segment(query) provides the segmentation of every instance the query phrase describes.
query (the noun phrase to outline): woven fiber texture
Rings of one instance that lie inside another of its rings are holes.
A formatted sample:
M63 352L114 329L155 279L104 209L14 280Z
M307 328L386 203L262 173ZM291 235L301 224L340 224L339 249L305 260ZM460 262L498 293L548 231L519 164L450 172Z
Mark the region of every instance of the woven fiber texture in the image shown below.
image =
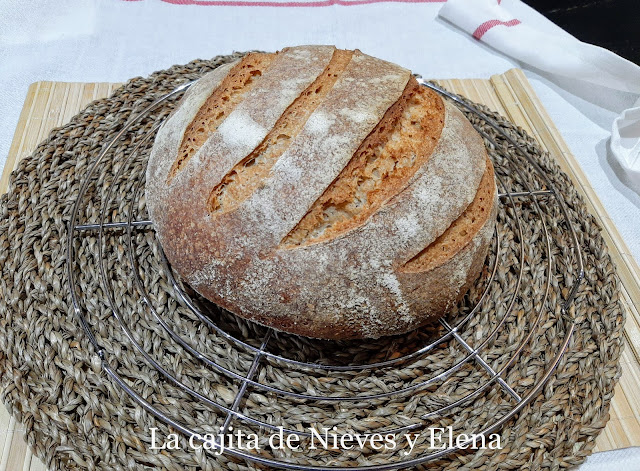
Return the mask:
M74 230L75 257L71 260L79 306L109 367L155 409L198 433L217 433L238 395L237 411L250 419L233 418L233 429L258 435L259 450L247 451L266 459L296 462L304 465L349 466L396 463L430 454L427 427L451 427L455 434L478 432L511 412L517 401L450 335L422 354L402 359L448 333L440 323L402 336L370 341L326 342L273 332L217 309L177 282L174 286L151 227L142 225L128 231L121 228L105 229L102 239L96 230ZM159 97L242 54L176 66L144 78L134 78L108 98L95 101L63 127L56 129L12 175L8 192L0 201L0 360L2 401L24 426L29 445L51 470L200 469L265 469L244 459L191 449L184 435L177 450L151 450L151 428L162 441L174 430L142 408L104 372L102 361L75 316L68 285L66 241L72 209L91 163L128 120ZM501 198L496 235L482 276L446 320L464 342L472 346L520 397L535 393L523 408L498 429L501 448L459 451L419 467L426 469L564 469L581 463L592 451L596 436L606 424L610 400L618 378L624 316L618 299L617 278L599 228L565 174L527 133L482 106L475 105L498 123L541 168L566 204L568 221L555 196ZM177 95L131 126L101 162L81 202L77 224L132 220L145 220L144 173L156 126L177 105ZM308 433L310 427L363 434L408 427L417 439L410 456L405 441L390 450L310 448L304 435L299 451L272 449L267 440L277 426ZM485 142L495 166L500 193L546 188L544 178L505 138L477 115L466 115L492 139ZM560 308L579 276L578 254L584 262L584 277L567 312ZM567 348L544 387L536 389L569 338ZM291 360L343 367L323 370L292 364ZM178 299L182 289L207 318ZM388 366L361 369L349 365L388 361ZM269 354L253 361L261 344ZM341 400L318 400L307 396L332 397ZM578 248L574 244L570 228L574 227ZM252 372L249 384L241 379ZM247 344L227 339L227 334Z

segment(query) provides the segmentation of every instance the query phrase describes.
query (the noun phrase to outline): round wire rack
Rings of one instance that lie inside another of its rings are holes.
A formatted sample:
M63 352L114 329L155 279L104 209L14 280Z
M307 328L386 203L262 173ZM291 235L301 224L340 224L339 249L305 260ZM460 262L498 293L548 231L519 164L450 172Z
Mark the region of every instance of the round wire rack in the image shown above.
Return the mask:
M540 393L562 358L574 329L570 306L583 278L583 265L578 238L564 202L538 162L501 125L468 101L420 79L422 85L433 89L460 107L483 137L496 171L500 208L495 234L482 276L454 312L434 325L405 335L371 341L332 342L306 339L278 332L241 320L200 298L173 273L156 239L144 206L144 171L155 133L192 81L157 99L136 115L106 144L86 173L72 211L68 229L66 269L73 308L108 377L149 413L174 430L211 447L211 452L279 468L304 470L391 469L406 468L461 452L475 442L498 432ZM321 446L317 436L347 438L343 444L379 436L398 437L393 448ZM78 286L91 264L96 270L103 306L96 306ZM554 351L540 366L535 347L552 324L564 334L548 342ZM234 430L257 435L260 447L225 446L224 438ZM451 446L430 447L423 436L427 430L449 430ZM296 437L299 451L275 446L268 439L280 433ZM106 323L121 331L119 345L109 335ZM132 352L136 362L124 361L117 352ZM137 375L136 368L154 372L143 379ZM414 448L401 439L411 437L420 445ZM162 341L167 355L159 355L157 345ZM158 397L159 383L168 397ZM566 266L574 267L568 276Z

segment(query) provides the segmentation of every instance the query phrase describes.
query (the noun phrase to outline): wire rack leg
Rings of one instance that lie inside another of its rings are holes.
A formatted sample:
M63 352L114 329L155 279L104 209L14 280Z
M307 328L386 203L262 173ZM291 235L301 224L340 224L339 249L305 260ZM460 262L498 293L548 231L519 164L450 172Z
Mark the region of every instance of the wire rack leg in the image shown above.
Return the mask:
M232 412L237 412L241 401L245 394L248 384L248 380L252 380L256 373L260 362L266 349L267 345L272 334L272 330L269 329L263 340L259 350L255 356L249 370L236 395L232 404L230 412L227 413L225 420L220 430L220 434L222 435L226 434L229 427L234 417Z
M453 337L457 342L461 344L468 353L473 354L475 360L490 374L492 378L497 376L497 374L493 368L467 343L445 320L441 320L441 324L449 331L452 332ZM522 399L514 389L502 378L498 377L496 381L518 404Z

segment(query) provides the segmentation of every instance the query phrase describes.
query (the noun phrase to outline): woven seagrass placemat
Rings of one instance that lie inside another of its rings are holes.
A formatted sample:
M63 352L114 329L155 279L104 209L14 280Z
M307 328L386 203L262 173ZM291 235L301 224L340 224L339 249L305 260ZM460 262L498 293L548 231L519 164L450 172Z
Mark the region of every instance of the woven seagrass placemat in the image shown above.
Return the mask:
M195 451L182 442L182 450L150 451L150 428L158 428L158 436L166 437L171 430L139 407L101 371L100 360L79 327L70 302L65 269L67 223L82 180L94 158L132 114L140 111L155 99L233 57L227 56L208 61L198 61L130 81L110 97L93 103L67 125L55 131L16 169L0 208L1 323L0 341L3 401L25 426L30 447L53 469L244 469L256 467L243 461ZM540 164L564 199L576 231L586 275L567 314L558 308L578 273L564 215L554 203L541 201L542 210L529 200L502 205L499 221L499 247L488 258L486 273L448 320L453 324L464 317L488 288L479 313L465 323L460 336L475 346L497 328L481 354L497 372L512 359L515 348L531 334L529 340L502 377L522 396L539 381L567 335L567 325L576 327L555 372L538 396L500 430L502 449L457 453L434 464L441 469L542 469L556 469L580 463L592 450L596 435L606 424L610 399L618 376L623 318L618 300L616 276L596 223L567 178L529 136L505 120L481 107ZM153 406L203 432L216 430L227 415L204 405L165 379L136 350L112 314L99 276L101 262L108 273L106 283L132 335L148 353L184 383L222 406L231 407L242 382L205 367L168 338L143 303L131 275L126 233L114 231L104 237L101 259L97 234L89 233L77 240L78 283L86 316L110 364ZM336 426L345 431L374 431L420 423L422 415L463 398L488 380L486 371L470 362L443 380L405 395L366 401L331 403L303 401L249 388L240 405L241 412L261 422L301 430ZM419 358L388 369L334 374L294 369L275 360L260 365L255 381L295 393L344 397L377 394L408 387L438 375L466 357L454 342L446 342ZM157 313L194 346L226 369L244 374L251 368L252 356L234 345L175 300L175 293L167 280L152 229L134 232L136 267ZM149 143L141 141L156 121L170 112L176 101L168 101L115 146L111 158L104 162L82 209L82 223L97 222L103 200L111 193L107 206L110 221L124 220L132 210L137 220L146 217L140 190ZM325 343L275 333L269 341L269 352L298 360L343 365L392 359L419 348L441 334L441 325L402 337L370 342ZM477 431L514 406L501 388L489 388L476 397L427 422L429 426L451 426L457 431ZM500 149L490 149L500 180L499 189L513 191L544 187L543 182L506 141L475 116L468 115L498 143ZM263 442L268 432L239 421L235 425L260 434L262 456L314 464L377 464L400 460L401 448L388 453L316 451L302 454L270 450ZM211 308L210 316L218 327L256 347L264 336L263 329ZM425 442L417 442L415 454L428 453ZM492 264L497 263L493 281L489 281ZM138 143L142 151L131 156Z

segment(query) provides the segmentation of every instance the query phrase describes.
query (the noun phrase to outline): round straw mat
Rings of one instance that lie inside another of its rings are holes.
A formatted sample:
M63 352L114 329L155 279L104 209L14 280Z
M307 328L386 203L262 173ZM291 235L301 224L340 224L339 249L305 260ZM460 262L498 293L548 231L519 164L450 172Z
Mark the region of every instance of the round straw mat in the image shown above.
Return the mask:
M178 450L151 450L151 428L162 442L174 430L144 410L102 371L101 360L74 314L66 269L66 241L72 208L90 164L130 117L176 87L242 55L236 54L175 67L130 81L110 97L95 101L63 127L56 129L13 174L0 206L0 365L3 402L26 429L29 446L52 470L189 469L253 469L265 467L236 457L191 449L182 434ZM457 451L423 467L438 469L558 469L579 465L592 451L596 437L606 424L610 402L618 376L624 318L618 298L616 275L598 225L564 173L527 133L478 104L543 170L567 206L567 220L555 196L502 199L494 245L481 278L446 320L451 326L461 322L457 334L491 366L521 398L535 390L532 400L498 430L501 448ZM451 427L455 434L481 431L515 407L515 399L495 381L474 395L474 391L491 380L491 374L452 337L423 354L387 367L350 371L325 371L296 367L278 358L344 366L403 358L446 333L439 324L403 336L360 342L325 342L272 332L267 349L272 355L260 361L237 409L255 422L233 419L234 429L259 435L259 450L249 451L267 459L293 461L303 465L348 466L394 463L432 453L425 427ZM260 346L267 330L219 310L190 293L212 322L206 323L176 297L151 226L132 230L106 230L102 242L95 231L77 231L73 268L80 307L110 367L155 409L200 433L215 433L221 426L251 366L255 352L229 340L216 327L255 348ZM102 162L80 207L78 224L96 223L104 209L107 222L146 218L143 187L145 164L153 139L144 140L156 121L167 116L178 100L171 99L133 126ZM271 449L267 441L274 429L257 426L255 421L292 430L327 429L361 434L414 425L417 441L410 456L404 443L385 451L357 448L346 450L301 447L301 451ZM545 182L530 163L484 120L468 112L468 117L496 142L487 146L495 165L499 192L545 189ZM224 408L207 405L157 371L128 338L120 320L144 351L182 384ZM218 367L206 365L171 338L140 295L144 292L159 319ZM578 254L584 262L584 276L566 313L560 308L579 276ZM572 330L572 335L549 380L536 390ZM339 401L302 400L294 394L345 398ZM426 414L452 404L445 412L430 417ZM259 385L266 385L291 394L268 391ZM570 228L574 228L579 249L574 246ZM113 315L110 298L119 317Z

